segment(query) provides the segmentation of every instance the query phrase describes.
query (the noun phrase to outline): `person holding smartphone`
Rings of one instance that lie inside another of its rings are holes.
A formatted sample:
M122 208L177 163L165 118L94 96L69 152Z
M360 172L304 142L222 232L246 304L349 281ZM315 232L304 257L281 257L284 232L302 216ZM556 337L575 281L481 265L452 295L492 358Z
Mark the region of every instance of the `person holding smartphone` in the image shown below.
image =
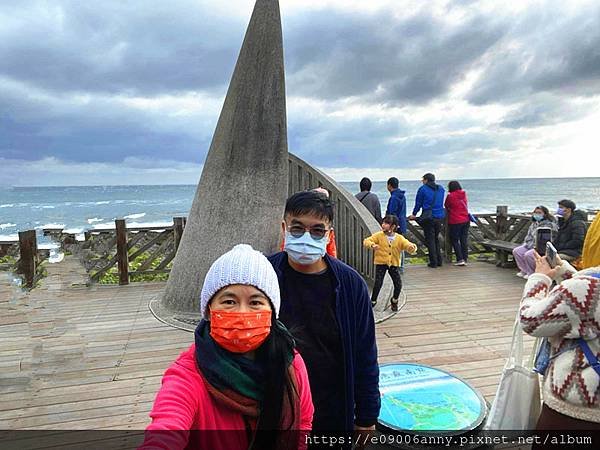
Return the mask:
M550 213L547 207L541 205L536 207L533 211L530 225L522 245L516 247L513 251L513 257L518 267L519 271L516 275L527 279L535 270L535 258L534 254L538 228L543 227L550 228L554 234L558 231L558 225L555 219Z
M536 428L540 430L600 430L600 367L597 362L600 354L600 261L600 227L588 236L590 248L586 268L578 272L556 253L553 244L549 244L546 257L534 252L536 262L535 271L527 280L520 306L520 321L524 331L533 336L548 339L550 346L550 356L543 380L543 407ZM553 268L549 260L555 259Z

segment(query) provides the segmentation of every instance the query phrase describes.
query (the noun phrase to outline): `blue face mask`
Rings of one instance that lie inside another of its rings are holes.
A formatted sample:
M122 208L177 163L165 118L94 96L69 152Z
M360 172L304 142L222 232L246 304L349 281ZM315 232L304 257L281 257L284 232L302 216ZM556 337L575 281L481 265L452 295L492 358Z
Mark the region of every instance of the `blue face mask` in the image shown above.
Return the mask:
M560 207L559 207L556 212L556 215L561 216L563 216L565 211L564 208Z
M533 216L532 216L534 220L539 221L543 220L544 219L544 215L543 214L535 213L537 214L533 214Z
M305 265L309 265L318 261L325 253L328 240L328 236L327 235L322 238L317 240L311 237L309 232L305 232L301 237L295 237L286 231L285 236L285 244L284 249L288 254L292 260L298 264Z

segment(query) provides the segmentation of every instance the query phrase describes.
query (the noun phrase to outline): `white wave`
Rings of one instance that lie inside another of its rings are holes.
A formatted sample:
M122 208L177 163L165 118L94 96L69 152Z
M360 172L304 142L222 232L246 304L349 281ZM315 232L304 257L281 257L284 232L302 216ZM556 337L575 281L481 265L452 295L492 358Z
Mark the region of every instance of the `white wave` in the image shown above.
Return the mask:
M75 237L76 241L81 242L85 241L85 234L81 233L82 234L77 234Z
M98 201L100 202L96 202L93 204L99 205L110 204L110 201Z
M60 244L54 242L51 242L47 243L42 243L38 244L38 249L45 250L53 250L58 249L60 248Z
M125 216L124 215L124 219L138 219L143 217L146 216L146 213L135 213L137 214L133 214Z
M19 240L18 234L10 234L8 235L0 235L0 241L4 242L17 241Z
M84 229L80 227L76 228L71 228L65 229L64 228L63 233L70 234L79 234L83 233Z
M11 228L9 227L14 227L17 225L13 223L3 223L5 224L0 224L0 230L2 229Z
M106 223L101 223L93 225L91 228L92 229L105 228L115 228L115 223L113 222L104 222Z
M0 208L4 208L13 207L16 205L12 204L2 204L1 206L0 204Z
M61 262L64 258L65 256L63 252L51 251L48 260L49 263L52 264Z
M160 227L169 227L173 225L173 222L145 222L147 223L141 222L132 222L127 224L128 229L129 228L139 228Z
M103 220L100 218L90 218L92 219L87 219L87 222L90 224L98 222L100 222Z
M59 229L63 229L65 228L65 224L50 223L44 225L36 226L35 229L44 229L48 228Z

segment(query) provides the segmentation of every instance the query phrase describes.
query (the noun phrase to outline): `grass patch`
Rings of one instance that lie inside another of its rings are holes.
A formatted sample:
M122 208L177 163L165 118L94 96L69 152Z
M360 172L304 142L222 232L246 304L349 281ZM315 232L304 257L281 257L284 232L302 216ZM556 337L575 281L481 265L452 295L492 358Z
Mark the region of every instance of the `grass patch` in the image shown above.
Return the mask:
M150 282L167 281L170 273L151 273L149 274L144 274L130 275L130 282ZM99 280L100 284L119 284L119 276L117 265L108 270ZM149 252L144 252L131 261L129 261L129 271L132 272L137 271L152 254ZM150 271L157 269L163 258L157 257L146 270ZM128 251L132 254L138 250L134 247ZM166 269L170 269L172 266L172 261L167 265Z
M0 264L12 265L16 264L16 258L12 256L8 255L4 255L6 256L0 257Z

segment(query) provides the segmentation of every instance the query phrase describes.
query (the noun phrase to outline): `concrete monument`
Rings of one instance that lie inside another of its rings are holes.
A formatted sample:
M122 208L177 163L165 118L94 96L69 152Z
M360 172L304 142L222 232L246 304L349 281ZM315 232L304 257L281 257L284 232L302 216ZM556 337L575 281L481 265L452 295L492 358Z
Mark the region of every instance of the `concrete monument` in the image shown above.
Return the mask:
M276 252L280 233L280 224L288 189L288 161L285 92L282 35L278 0L257 0L242 46L206 160L182 238L163 297L151 302L151 309L158 318L170 324L190 329L199 316L199 297L205 274L213 261L236 244L246 242L267 255Z

